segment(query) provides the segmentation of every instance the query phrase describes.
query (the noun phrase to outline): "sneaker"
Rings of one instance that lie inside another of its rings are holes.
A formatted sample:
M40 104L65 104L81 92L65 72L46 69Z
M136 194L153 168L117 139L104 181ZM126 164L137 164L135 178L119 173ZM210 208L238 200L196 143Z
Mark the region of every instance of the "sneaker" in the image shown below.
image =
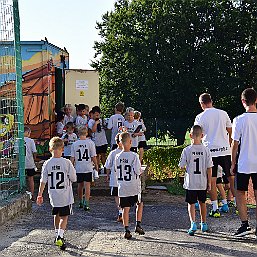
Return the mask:
M235 205L234 201L228 201L228 206L231 207L235 207Z
M79 208L83 208L84 206L82 202L79 202Z
M244 236L248 234L251 234L252 232L251 227L245 225L241 225L241 226L234 235L235 236L239 237Z
M59 235L57 239L56 237L55 245L60 247L61 250L65 250L66 248L66 244L64 238L61 238Z
M135 233L138 233L140 235L144 235L145 233L142 227L140 226L136 226L135 229Z
M122 215L118 215L117 220L117 222L123 222Z
M130 239L132 238L131 232L128 230L127 230L124 235L124 238L129 240Z
M220 218L221 214L220 216L220 213L218 209L216 211L212 210L210 211L209 216L209 217Z
M208 231L208 227L207 223L203 223L202 221L201 226L201 231L203 232L207 232Z
M197 230L197 225L194 221L193 223L192 221L190 229L186 232L191 236L195 235L194 234Z
M228 204L223 204L222 207L219 208L219 211L224 213L228 213L229 212L229 208Z
M90 207L85 205L84 208L85 211L90 211Z

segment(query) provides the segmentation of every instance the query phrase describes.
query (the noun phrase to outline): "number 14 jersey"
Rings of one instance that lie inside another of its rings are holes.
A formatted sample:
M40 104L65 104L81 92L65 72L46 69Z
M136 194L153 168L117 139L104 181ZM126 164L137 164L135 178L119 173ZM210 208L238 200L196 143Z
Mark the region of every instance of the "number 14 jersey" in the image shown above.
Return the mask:
M138 195L141 191L141 183L140 178L141 170L141 166L139 158L137 154L133 152L125 152L123 151L115 156L115 175L117 176L118 186L118 196L121 197L125 197Z
M183 149L179 165L182 168L186 167L186 171L184 181L184 188L188 190L206 190L207 188L207 169L212 167L213 165L210 150L206 147L201 144L202 145L192 145L188 146L184 149Z

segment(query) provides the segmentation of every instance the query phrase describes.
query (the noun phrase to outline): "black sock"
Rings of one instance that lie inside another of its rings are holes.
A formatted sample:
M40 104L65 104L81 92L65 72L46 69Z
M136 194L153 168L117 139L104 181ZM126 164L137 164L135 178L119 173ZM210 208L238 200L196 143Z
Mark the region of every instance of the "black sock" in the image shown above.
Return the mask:
M141 221L136 221L136 225L137 227L141 227Z
M125 226L125 232L129 231L129 226Z
M244 226L248 227L249 226L248 221L247 219L246 221L242 221L242 226Z

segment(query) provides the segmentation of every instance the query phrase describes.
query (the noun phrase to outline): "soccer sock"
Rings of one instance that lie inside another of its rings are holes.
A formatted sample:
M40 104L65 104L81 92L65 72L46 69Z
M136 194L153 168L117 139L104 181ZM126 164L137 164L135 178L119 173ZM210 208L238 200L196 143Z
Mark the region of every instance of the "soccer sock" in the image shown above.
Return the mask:
M212 210L215 211L218 209L218 202L216 199L215 201L211 201L212 205Z
M120 217L121 216L122 216L123 211L121 210L118 211Z
M58 229L56 227L55 230L56 237L58 237Z
M89 201L85 200L84 203L85 206L89 207Z
M223 200L222 201L223 206L225 204L227 204L227 200L225 199Z
M125 232L129 231L129 226L125 226Z
M62 239L63 238L64 232L64 230L63 229L59 229L58 232L58 237L59 235Z
M136 225L137 227L141 227L141 221L136 221Z
M242 226L247 226L248 228L249 224L247 219L246 221L242 221Z
M236 207L236 197L234 197L234 203Z

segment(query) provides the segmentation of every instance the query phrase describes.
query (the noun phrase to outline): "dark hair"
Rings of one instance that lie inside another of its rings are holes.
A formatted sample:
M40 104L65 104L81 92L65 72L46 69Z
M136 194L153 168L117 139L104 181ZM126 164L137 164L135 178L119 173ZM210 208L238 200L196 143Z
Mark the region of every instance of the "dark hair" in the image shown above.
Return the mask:
M75 104L76 110L77 111L81 111L87 108L88 106L84 104L77 104L79 105Z
M123 113L124 109L125 105L124 107L124 103L120 102L119 102L115 105L115 109L119 112Z
M65 113L60 111L61 112L57 112L56 121L57 122L59 122L63 120L65 115Z
M93 114L97 112L100 113L101 113L101 110L99 106L95 106L92 108L92 112Z
M72 122L67 122L66 127L67 128L75 128L74 123Z
M244 90L241 95L241 99L245 100L245 102L247 106L252 105L254 105L256 103L257 95L256 91L252 88L248 88Z
M202 132L202 127L198 125L194 125L191 130L192 135L196 136L197 137L201 136Z
M31 132L31 129L29 127L25 126L24 128L24 132Z
M199 100L200 102L204 104L208 104L212 102L211 95L207 93L204 93L200 95Z

